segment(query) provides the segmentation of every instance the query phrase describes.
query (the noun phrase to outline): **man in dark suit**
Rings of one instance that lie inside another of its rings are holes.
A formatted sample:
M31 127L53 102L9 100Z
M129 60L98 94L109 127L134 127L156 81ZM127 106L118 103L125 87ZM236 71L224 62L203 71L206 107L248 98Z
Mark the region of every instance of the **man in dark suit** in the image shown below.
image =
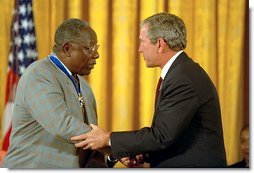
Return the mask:
M184 22L178 17L172 14L164 13L159 13L147 18L141 23L139 52L143 54L147 67L159 67L162 69L160 83L158 87L153 121L151 126L142 128L136 131L114 132L108 132L92 124L92 132L71 138L74 140L85 140L75 144L78 147L82 147L85 149L95 149L110 146L114 158L119 159L127 166L134 166L141 161L141 158L150 163L150 167L226 167L226 157L223 136L220 107L219 100L216 89L206 72L183 51L186 47L186 30ZM134 157L141 155L143 157Z

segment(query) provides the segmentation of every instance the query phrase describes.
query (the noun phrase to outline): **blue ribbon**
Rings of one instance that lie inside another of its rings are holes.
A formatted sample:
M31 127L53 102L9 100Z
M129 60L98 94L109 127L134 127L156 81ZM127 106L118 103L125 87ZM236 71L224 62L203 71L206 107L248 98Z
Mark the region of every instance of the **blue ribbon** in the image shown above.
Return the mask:
M64 72L72 82L78 95L79 95L80 91L79 92L79 87L77 86L74 78L70 75L66 69L59 60L60 59L56 58L52 53L49 57L49 58L53 64L54 63L62 72Z

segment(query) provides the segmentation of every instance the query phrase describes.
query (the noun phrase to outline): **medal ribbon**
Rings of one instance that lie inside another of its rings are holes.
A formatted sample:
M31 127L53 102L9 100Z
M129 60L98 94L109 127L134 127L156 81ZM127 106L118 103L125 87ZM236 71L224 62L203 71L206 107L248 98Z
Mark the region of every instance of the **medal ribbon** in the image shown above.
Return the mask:
M67 75L67 76L72 82L74 86L78 96L80 96L80 90L79 86L77 86L74 78L70 75L66 69L59 60L58 58L54 57L54 56L52 53L49 57L50 61L58 67L63 73Z

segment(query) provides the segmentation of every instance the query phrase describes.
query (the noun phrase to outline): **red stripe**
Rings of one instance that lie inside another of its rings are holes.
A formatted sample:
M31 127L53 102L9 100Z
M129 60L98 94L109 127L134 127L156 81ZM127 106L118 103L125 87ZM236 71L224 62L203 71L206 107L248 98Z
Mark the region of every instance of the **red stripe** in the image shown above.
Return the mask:
M13 96L13 93L16 93L12 90L15 90L18 82L19 80L19 76L17 76L13 70L14 69L10 69L7 75L7 79L6 94L6 98L5 103L7 103L9 101L14 101L15 96ZM8 129L7 133L5 134L4 135L3 143L2 148L4 151L8 151L7 150L9 146L9 140L11 132L12 126L11 128L11 123L10 126ZM9 115L3 115L6 116L11 116Z
M12 92L13 88L13 86L17 85L19 79L19 75L18 77L13 70L14 69L10 69L8 72L7 76L7 80L6 93L6 98L5 103L6 103L11 99L13 98L10 98L10 93Z
M9 141L12 127L11 124L7 132L4 137L2 148L4 151L7 151L9 146Z

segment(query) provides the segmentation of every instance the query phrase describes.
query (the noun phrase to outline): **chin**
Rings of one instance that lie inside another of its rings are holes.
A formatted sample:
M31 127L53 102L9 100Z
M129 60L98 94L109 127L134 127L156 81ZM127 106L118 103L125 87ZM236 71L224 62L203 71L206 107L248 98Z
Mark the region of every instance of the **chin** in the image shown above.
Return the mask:
M80 73L77 73L82 76L85 75L89 75L91 73L91 69L84 69L80 70Z
M146 67L151 68L157 67L155 65L147 64L146 63Z
M91 70L87 71L86 71L82 74L85 75L89 75L91 72Z

